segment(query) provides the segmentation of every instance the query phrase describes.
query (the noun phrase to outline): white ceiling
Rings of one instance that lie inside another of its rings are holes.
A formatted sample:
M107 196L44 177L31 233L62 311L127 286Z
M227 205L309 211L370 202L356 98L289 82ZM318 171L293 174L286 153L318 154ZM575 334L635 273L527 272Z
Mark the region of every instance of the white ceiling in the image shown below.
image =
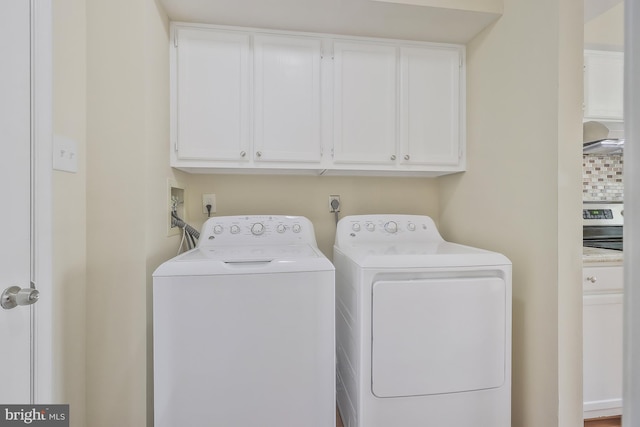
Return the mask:
M403 39L455 43L466 43L501 15L493 13L363 0L160 0L171 20L178 21L275 29Z
M620 3L624 0L584 0L584 21L585 23L589 21L610 9Z

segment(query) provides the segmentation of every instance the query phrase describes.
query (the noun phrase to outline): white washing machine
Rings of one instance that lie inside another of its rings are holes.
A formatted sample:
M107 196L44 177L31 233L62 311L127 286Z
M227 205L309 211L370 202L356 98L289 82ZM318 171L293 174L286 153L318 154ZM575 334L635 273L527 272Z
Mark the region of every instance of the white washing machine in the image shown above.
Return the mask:
M203 226L197 248L164 263L153 273L154 399L155 427L194 427L209 426L232 427L301 427L335 427L335 295L333 266L317 247L312 223L304 217L282 216L235 216L209 219Z
M345 427L426 427L469 427L474 426L507 427L511 425L511 262L500 254L444 241L430 217L407 215L364 215L345 217L338 222L333 259L336 273L337 402Z

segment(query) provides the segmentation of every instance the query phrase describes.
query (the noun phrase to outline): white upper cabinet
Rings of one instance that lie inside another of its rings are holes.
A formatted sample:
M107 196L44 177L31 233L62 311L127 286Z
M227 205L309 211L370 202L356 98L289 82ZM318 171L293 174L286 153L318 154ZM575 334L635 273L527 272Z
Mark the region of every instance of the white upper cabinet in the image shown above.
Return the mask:
M173 154L175 163L185 160L222 160L245 161L250 139L250 78L249 60L250 48L250 37L245 34L194 28L176 28L174 43L178 47L172 51L174 56L172 77L172 112L175 119L172 126Z
M264 30L172 23L171 64L171 166L192 172L297 173L318 174L407 175L434 176L463 171L465 167L464 133L464 46Z
M409 165L457 166L461 160L461 115L463 111L460 107L462 58L459 50L455 49L406 47L400 49L400 91L401 95L400 126L400 141L401 145L400 162Z
M624 56L623 52L585 50L584 55L584 119L615 120L623 120L623 87L624 65Z
M396 159L396 129L397 87L396 48L392 46L347 42L335 42L334 47L334 100L333 104L334 130L334 162L341 163L394 164Z
M256 35L254 39L254 58L255 62L254 85L255 94L254 111L254 157L256 161L312 162L316 163L321 161L321 94L320 90L321 78L320 68L322 41L318 39L298 37Z

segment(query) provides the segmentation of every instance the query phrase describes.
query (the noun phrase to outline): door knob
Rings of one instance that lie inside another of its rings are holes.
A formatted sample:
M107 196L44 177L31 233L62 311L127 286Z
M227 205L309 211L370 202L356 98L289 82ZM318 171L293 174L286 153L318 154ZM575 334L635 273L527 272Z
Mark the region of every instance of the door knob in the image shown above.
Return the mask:
M0 306L4 309L11 309L17 306L31 305L38 301L39 297L39 291L33 288L21 288L18 286L12 286L5 289L0 296Z

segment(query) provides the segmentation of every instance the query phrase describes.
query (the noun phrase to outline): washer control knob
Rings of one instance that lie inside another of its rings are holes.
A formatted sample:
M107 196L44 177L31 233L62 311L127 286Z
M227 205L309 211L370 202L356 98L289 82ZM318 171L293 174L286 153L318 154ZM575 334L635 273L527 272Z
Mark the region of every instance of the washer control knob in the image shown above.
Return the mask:
M375 224L371 223L367 223L366 226L365 226L368 231L373 232L375 229Z
M287 230L286 229L285 225L281 224L279 224L276 229L278 233L283 233Z
M213 229L214 234L221 234L223 231L223 227L220 225L215 225Z
M265 229L264 225L261 223L254 223L251 227L251 231L253 235L261 235L264 233Z
M415 231L416 229L416 225L413 223L408 223L407 227L409 231Z
M388 221L384 226L385 231L386 231L389 233L395 233L398 231L398 227L396 222L392 221Z
M294 224L292 227L292 231L295 233L299 233L301 230L301 226L298 224Z
M352 230L357 232L361 230L361 227L359 223L354 223L352 226Z
M232 225L230 228L230 232L233 234L238 234L240 231L240 227L237 225Z

